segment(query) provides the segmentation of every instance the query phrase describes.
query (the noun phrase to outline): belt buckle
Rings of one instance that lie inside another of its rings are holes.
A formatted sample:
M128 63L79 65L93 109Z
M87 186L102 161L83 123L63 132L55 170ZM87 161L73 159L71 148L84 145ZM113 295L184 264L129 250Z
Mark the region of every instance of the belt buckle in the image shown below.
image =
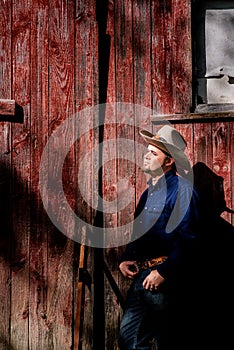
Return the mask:
M144 261L143 265L143 269L148 269L149 267L149 261L147 260L145 261Z
M157 265L158 265L157 259L153 259L155 260L153 262L149 261L147 261L148 268L151 268Z
M140 270L144 270L148 269L148 260L146 260L142 262L141 261L137 262L138 269Z

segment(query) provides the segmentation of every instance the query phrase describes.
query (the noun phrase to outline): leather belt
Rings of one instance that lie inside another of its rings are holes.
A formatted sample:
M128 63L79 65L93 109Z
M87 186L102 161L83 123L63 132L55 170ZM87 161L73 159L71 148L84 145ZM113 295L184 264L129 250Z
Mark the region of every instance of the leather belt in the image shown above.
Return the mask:
M168 257L169 256L160 256L160 257L149 259L146 260L142 262L141 261L137 262L137 265L140 270L142 269L144 270L149 269L158 265L164 262Z

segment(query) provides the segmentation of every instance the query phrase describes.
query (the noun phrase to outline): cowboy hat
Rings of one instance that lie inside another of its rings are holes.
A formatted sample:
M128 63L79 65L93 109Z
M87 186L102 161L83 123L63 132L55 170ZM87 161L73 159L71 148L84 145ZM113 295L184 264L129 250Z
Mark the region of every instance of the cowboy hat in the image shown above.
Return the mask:
M185 140L181 134L174 128L168 125L166 125L159 129L156 135L153 134L146 130L140 130L140 134L148 144L150 144L158 148L171 157L175 160L176 166L181 168L185 170L190 170L191 168L190 162L184 152L187 145Z

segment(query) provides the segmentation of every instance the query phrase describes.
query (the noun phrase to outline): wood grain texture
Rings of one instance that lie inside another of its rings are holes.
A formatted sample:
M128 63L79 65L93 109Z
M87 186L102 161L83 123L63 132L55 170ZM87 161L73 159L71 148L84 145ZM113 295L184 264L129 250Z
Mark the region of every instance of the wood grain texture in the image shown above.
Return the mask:
M80 180L76 190L76 212L79 218L92 225L96 214L95 208L97 204L98 186L99 156L93 158L92 153L93 148L98 145L99 139L99 128L94 128L94 124L98 122L99 117L98 112L88 108L97 104L99 92L98 87L98 29L96 19L96 2L93 0L85 1L76 1L75 24L75 54L76 58L75 71L75 110L77 114L76 123L76 128L79 132L80 137L76 141L76 175L77 181ZM93 334L94 286L93 276L94 268L94 249L87 246L85 249L85 271L86 269L89 283L84 283L83 290L82 311L80 315L80 320L74 319L75 324L80 322L79 349L87 350L93 347ZM78 225L77 232L80 233L84 230L88 233L90 231L81 225ZM87 159L85 168L80 167L88 150L89 154ZM76 286L80 284L81 275L77 273L75 281ZM79 299L78 304L74 305L75 311L79 304ZM84 199L82 193L87 193ZM77 289L74 297L77 299Z
M213 157L213 171L217 174L223 178L223 183L225 196L227 207L231 208L232 203L231 200L231 192L232 194L231 185L231 167L232 165L231 160L232 160L230 152L231 146L231 138L229 126L229 122L222 122L218 123L212 123L212 135ZM230 222L231 220L231 214L225 212L221 215L224 219Z
M173 71L172 75L173 97L173 106L172 110L176 113L188 112L190 110L192 103L192 53L191 46L192 42L191 33L191 2L188 0L177 0L172 2L172 19L173 23L172 36L172 55L173 65L172 67Z
M12 219L13 227L12 238L13 242L12 249L12 282L11 305L11 346L16 349L23 349L28 347L29 337L29 249L30 227L30 168L31 164L30 157L30 102L31 104L30 65L31 29L31 2L12 2L12 77L13 81L12 85L13 97L16 101L24 109L24 123L20 125L15 124L12 128L12 144L11 148L12 166L14 170L12 174Z
M52 208L63 228L65 227L69 219L63 210L64 204L62 198L57 191L52 190L58 188L62 180L64 190L67 194L69 201L69 184L72 180L74 163L74 151L71 149L64 162L61 155L74 132L73 125L68 126L63 122L74 114L74 1L53 0L49 2L49 44L48 48L49 56L49 111L48 130L49 136L56 132L58 125L60 128L60 137L55 140L54 146L58 153L54 154L55 163L49 163L49 175L53 175L53 186L49 188L48 195ZM54 227L50 226L48 232L48 249L47 302L47 317L46 321L48 329L48 340L49 348L57 348L70 349L72 345L72 340L73 334L72 330L73 298L73 242ZM63 168L63 175L61 180L58 170ZM70 230L74 229L71 222ZM52 164L56 164L52 169Z
M150 119L150 115L152 108L152 98L153 94L152 89L152 76L153 72L152 67L152 54L151 50L152 46L152 42L151 11L151 3L147 1L133 2L133 35L134 33L133 41L134 73L133 77L134 89L134 102L137 107L135 111L135 130L132 136L135 142L134 152L136 161L133 178L133 182L135 186L135 197L136 199L134 204L136 205L143 191L147 185L147 176L142 172L141 168L143 161L143 156L141 148L139 145L147 146L143 139L139 134L140 129L146 129L150 131L152 130L152 124Z
M30 269L29 273L30 287L29 302L30 306L29 321L29 349L44 349L49 348L49 329L47 319L47 315L48 263L48 227L47 229L48 222L39 191L39 171L48 172L48 166L42 169L40 167L40 162L42 154L48 138L48 103L49 93L48 89L49 77L48 27L49 9L48 1L42 2L34 2L31 13L31 113L31 173L30 218L30 227L31 231L30 240Z
M172 16L172 5L173 1L169 0L164 1L156 1L152 2L152 18L155 18L152 22L152 61L153 105L153 109L159 113L170 113L173 109L173 69L172 64L173 60L172 45L173 25Z
M14 116L15 114L15 101L13 100L5 99L7 100L1 99L0 100L0 117L1 115L6 116L4 115L10 116Z
M1 149L0 156L0 201L1 223L0 228L1 232L0 247L0 310L1 308L0 319L1 328L0 335L0 349L8 349L10 345L10 331L9 327L10 323L11 307L11 259L11 239L10 234L12 225L10 200L11 176L11 156L10 152L11 134L11 127L10 123L2 122L0 124L0 145ZM0 53L1 68L0 72L0 99L11 99L11 67L12 63L11 58L11 11L12 11L10 2L5 2L1 4L0 11L0 30L1 34L0 41L1 48Z
M234 210L234 168L231 161L231 166L230 170L231 174L230 184L231 190L230 197L231 205L231 209ZM234 136L233 127L234 127L233 123L230 123L230 130L229 128L230 134L230 157L233 157L234 151ZM230 223L231 223L233 227L234 224L234 214L233 216L232 214Z
M108 74L107 97L107 103L105 117L103 159L103 197L107 202L111 204L112 209L111 212L104 213L104 228L114 228L118 226L117 207L117 159L117 143L112 141L117 139L117 127L118 117L115 104L110 104L116 101L117 82L116 81L116 64L115 60L116 54L116 47L115 45L117 33L115 29L115 9L114 2L108 0L108 8L106 34L109 41L109 65ZM105 275L104 284L105 316L105 343L107 348L114 349L116 348L118 327L116 325L120 317L121 309L117 299L106 276ZM107 248L104 252L104 258L111 275L118 286L119 289L120 287L117 270L118 248ZM116 201L115 206L113 206L114 201Z

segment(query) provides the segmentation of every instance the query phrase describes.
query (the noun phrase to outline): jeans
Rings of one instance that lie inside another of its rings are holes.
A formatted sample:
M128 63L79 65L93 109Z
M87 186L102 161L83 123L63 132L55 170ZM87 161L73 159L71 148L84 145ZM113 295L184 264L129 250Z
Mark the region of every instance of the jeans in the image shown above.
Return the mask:
M157 350L166 350L171 349L169 342L170 337L169 334L169 312L168 297L166 292L160 289L152 292L143 288L142 283L145 278L150 272L150 270L143 270L137 277L131 286L127 294L126 305L120 327L119 338L119 348L122 350L131 350L135 349L142 350L151 350L154 342L155 342Z

